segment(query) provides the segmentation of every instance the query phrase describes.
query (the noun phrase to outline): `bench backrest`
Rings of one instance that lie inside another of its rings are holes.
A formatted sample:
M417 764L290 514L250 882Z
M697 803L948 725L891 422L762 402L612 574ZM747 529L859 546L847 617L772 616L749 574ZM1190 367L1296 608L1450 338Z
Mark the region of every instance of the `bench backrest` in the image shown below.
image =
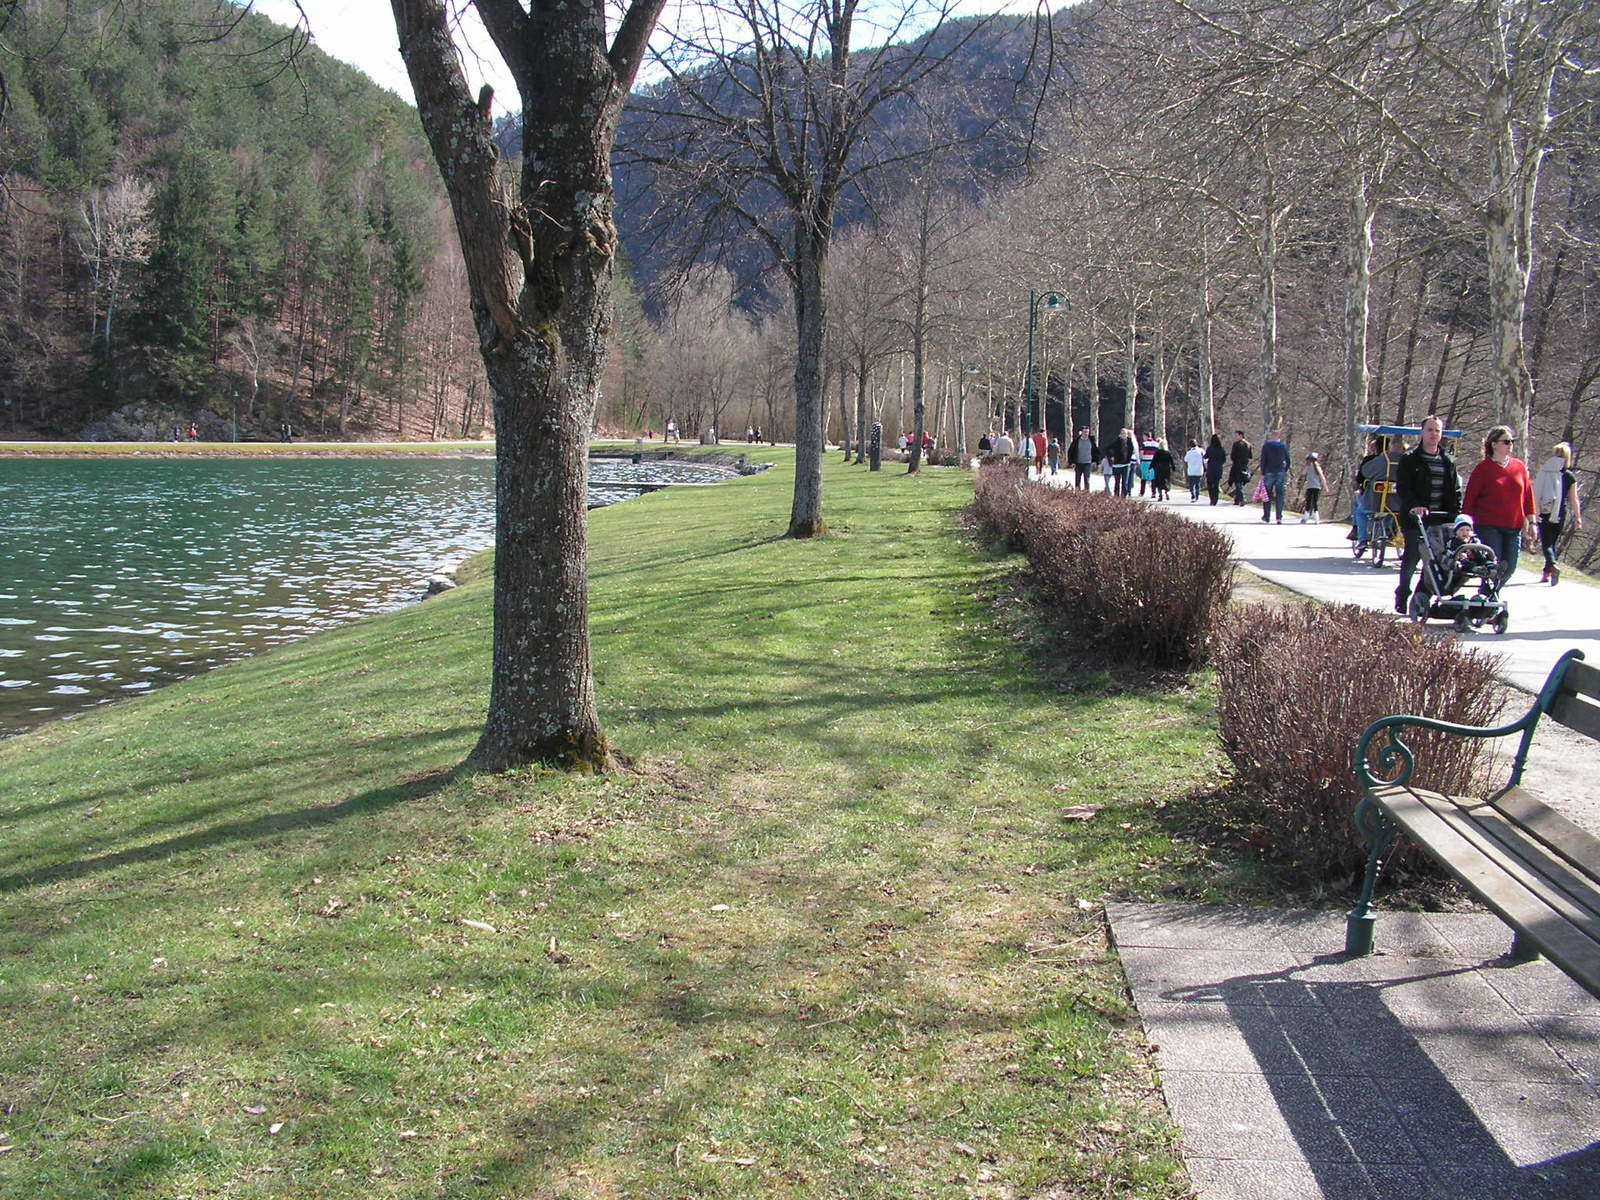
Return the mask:
M1600 669L1578 659L1568 662L1560 685L1547 710L1547 715L1570 729L1600 741Z

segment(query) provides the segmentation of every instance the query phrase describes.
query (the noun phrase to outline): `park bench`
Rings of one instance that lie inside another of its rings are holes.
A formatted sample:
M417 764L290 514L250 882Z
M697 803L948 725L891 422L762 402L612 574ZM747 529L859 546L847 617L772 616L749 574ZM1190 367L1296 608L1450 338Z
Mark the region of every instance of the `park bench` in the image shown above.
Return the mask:
M1600 741L1600 671L1584 662L1582 651L1571 650L1558 661L1530 710L1518 720L1502 727L1480 728L1409 715L1385 717L1366 729L1356 748L1355 770L1363 791L1354 816L1370 850L1359 904L1347 916L1346 953L1371 954L1374 942L1373 890L1387 853L1400 833L1429 854L1515 931L1510 957L1524 961L1544 955L1592 994L1600 998L1600 839L1551 809L1519 783L1536 726L1544 715L1575 731ZM1488 739L1522 734L1506 788L1487 797L1452 797L1410 786L1415 758L1399 735L1406 726Z

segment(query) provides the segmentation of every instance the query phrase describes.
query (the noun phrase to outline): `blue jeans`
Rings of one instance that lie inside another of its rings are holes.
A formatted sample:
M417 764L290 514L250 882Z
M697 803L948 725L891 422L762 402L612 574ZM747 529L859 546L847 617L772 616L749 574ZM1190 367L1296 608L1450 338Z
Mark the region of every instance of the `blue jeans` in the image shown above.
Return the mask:
M1478 539L1494 550L1500 565L1499 578L1502 584L1509 580L1517 565L1520 556L1521 530L1500 527L1480 526L1477 530Z
M1131 476L1135 466L1131 463L1125 464L1114 464L1113 468L1116 482L1116 494L1122 496L1131 495Z
M1356 535L1356 540L1359 544L1366 542L1368 537L1369 514L1358 498L1357 503L1352 513L1353 522Z
M1263 520L1267 519L1269 511L1275 504L1277 521L1281 522L1282 518L1287 472L1279 471L1263 472L1262 481L1268 497L1263 506Z
M1203 479L1201 475L1189 474L1187 478L1192 501L1198 501Z

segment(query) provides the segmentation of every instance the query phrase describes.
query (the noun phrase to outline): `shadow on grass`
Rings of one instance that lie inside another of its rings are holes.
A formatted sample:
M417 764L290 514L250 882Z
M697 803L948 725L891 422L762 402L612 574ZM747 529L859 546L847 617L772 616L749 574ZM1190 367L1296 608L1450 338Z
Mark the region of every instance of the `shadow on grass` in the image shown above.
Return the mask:
M458 768L446 768L393 787L371 789L337 803L308 809L268 814L247 820L235 821L127 849L0 876L0 894L77 879L131 865L161 861L178 854L330 825L353 817L373 813L437 793L455 779Z
M144 814L135 829L112 832L92 840L87 834L74 839L57 831L48 849L58 854L87 854L92 842L151 835L163 829L195 824L246 806L258 806L272 802L259 786L244 787L244 782L259 779L265 771L273 771L268 792L279 795L295 792L302 782L289 774L291 766L320 782L326 779L334 762L360 752L380 751L394 761L406 761L424 746L449 742L472 731L468 726L362 739L338 745L338 760L329 755L306 761L287 754L241 762L238 758L216 761L208 767L186 769L179 780L186 788L208 786L215 792L218 784L232 779L239 783L223 792L228 798L208 804L184 807L173 801L164 806L162 819ZM173 778L156 765L149 776L121 780L114 786L85 797L73 796L38 805L35 811L74 808L91 801L108 802L137 798L150 789L173 784ZM11 873L0 875L0 892L16 890L5 883L28 875L14 865L28 856L28 847L13 843L10 854L0 855ZM41 867L35 879L55 868Z

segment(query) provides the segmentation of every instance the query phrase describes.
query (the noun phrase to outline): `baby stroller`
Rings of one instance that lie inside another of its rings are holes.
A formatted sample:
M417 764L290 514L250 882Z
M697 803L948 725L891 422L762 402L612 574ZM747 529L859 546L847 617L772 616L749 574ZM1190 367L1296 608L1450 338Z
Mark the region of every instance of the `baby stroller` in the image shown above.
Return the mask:
M1500 598L1500 564L1492 548L1477 540L1469 518L1458 518L1455 526L1424 526L1421 517L1410 517L1423 529L1417 586L1409 601L1408 616L1419 624L1431 619L1452 621L1457 633L1490 625L1497 635L1507 632L1510 609ZM1465 526L1468 537L1458 537L1455 532Z

